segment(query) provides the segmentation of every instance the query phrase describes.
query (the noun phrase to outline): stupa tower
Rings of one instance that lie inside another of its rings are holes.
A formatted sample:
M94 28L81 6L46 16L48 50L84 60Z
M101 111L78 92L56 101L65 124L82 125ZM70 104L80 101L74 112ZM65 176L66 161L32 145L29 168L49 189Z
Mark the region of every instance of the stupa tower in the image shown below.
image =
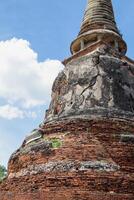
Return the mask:
M88 3L85 12L83 20L79 34L76 40L73 41L71 45L71 51L73 54L93 44L98 41L102 41L112 45L112 47L118 48L118 50L123 54L127 53L126 52L126 45L122 38L116 25L113 9L112 5L111 0L88 0Z
M54 82L52 89L52 98L49 108L46 112L44 122L27 137L25 139L22 145L10 158L8 168L8 178L0 184L0 200L61 200L133 200L134 198L134 62L125 56L127 47L116 25L111 0L89 0L85 12L80 31L77 37L71 44L71 57L63 61L64 69L57 77Z

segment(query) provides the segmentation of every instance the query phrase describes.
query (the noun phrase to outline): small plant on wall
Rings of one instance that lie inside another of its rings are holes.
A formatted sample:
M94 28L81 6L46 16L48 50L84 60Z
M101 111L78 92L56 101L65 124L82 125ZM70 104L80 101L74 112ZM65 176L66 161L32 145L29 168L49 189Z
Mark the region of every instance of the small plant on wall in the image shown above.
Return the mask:
M50 139L52 146L52 148L58 148L62 146L62 141L58 138L52 138Z

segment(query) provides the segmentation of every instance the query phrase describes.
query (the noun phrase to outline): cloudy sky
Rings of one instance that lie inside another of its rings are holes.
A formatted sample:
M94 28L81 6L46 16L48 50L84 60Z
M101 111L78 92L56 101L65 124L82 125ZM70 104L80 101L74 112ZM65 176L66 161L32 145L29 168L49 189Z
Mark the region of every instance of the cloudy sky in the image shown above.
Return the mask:
M69 56L70 55L69 48L70 43L78 33L86 2L86 0L57 0L59 1L51 0L1 0L0 3L0 163L6 165L10 155L14 150L20 146L25 136L43 120L45 112L49 104L51 91L52 82L58 73L63 67L60 61ZM118 26L128 45L128 51L127 55L134 59L134 55L132 50L134 45L133 39L134 31L133 21L134 17L134 1L132 0L127 1L113 0L116 18Z

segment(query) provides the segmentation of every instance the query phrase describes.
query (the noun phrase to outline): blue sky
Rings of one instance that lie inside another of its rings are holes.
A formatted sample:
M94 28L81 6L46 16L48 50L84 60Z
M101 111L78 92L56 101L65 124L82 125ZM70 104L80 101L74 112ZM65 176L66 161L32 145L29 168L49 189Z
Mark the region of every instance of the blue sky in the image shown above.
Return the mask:
M1 0L0 3L0 72L0 140L0 163L6 165L10 155L16 148L20 146L26 134L30 132L34 128L43 120L46 108L47 108L50 100L50 91L53 80L62 66L59 62L70 55L70 51L69 50L71 41L75 38L79 30L83 15L86 3L86 0L60 0L56 1L52 0ZM116 19L119 29L128 45L128 51L127 55L132 58L134 58L133 49L134 44L133 40L134 30L133 22L134 16L134 0L125 1L113 0Z

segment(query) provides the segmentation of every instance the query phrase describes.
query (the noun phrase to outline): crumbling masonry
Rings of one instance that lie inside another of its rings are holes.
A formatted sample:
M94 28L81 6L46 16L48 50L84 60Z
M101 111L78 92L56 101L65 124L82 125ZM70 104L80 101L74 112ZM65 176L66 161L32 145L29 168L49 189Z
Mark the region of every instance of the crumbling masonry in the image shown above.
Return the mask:
M89 0L85 12L81 28L77 38L71 43L71 57L63 61L64 69L55 80L52 89L52 99L48 110L47 110L44 122L27 137L20 148L10 157L8 168L8 177L0 185L0 200L83 200L134 200L134 62L125 56L127 50L127 46L120 33L116 25L111 0Z

